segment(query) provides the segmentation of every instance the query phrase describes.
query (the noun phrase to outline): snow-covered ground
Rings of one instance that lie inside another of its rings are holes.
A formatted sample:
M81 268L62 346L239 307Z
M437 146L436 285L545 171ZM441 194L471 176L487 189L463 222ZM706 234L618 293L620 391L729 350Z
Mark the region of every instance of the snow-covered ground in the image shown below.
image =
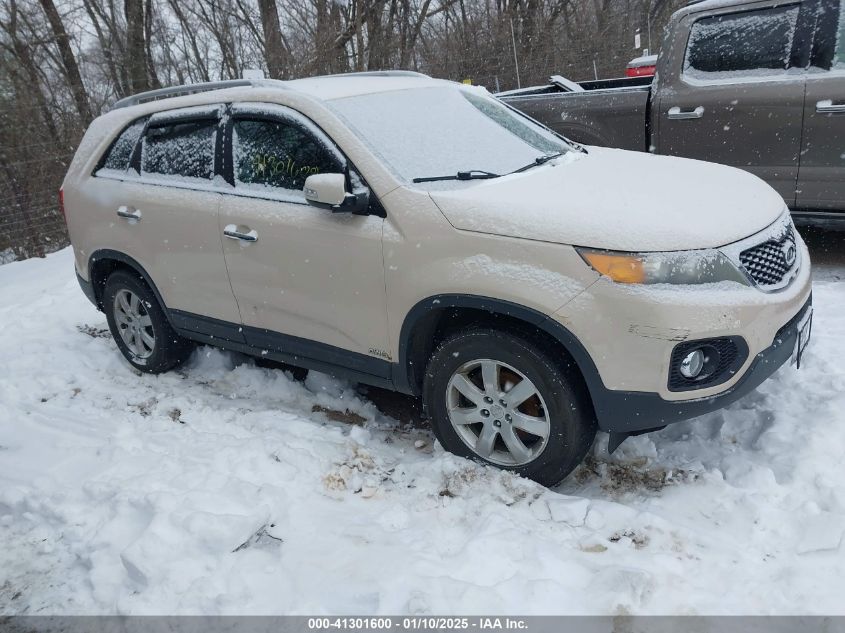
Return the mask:
M201 347L184 369L157 377L137 374L122 360L106 330L105 318L89 304L77 286L69 249L41 259L0 266L0 613L308 613L520 613L721 613L845 613L845 544L845 283L842 263L816 270L814 337L800 372L786 366L756 392L725 411L627 441L611 459L601 434L587 463L555 491L451 456L435 444L423 425L401 424L381 413L361 388L312 373L304 383L238 355Z

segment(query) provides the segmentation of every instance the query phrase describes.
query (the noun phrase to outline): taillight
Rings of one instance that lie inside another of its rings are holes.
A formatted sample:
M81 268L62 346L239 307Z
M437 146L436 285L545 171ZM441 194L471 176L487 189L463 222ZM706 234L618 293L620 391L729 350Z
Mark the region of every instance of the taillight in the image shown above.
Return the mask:
M65 210L64 199L63 188L60 188L58 194L59 192L59 208L62 214L64 220L67 225L66 211Z

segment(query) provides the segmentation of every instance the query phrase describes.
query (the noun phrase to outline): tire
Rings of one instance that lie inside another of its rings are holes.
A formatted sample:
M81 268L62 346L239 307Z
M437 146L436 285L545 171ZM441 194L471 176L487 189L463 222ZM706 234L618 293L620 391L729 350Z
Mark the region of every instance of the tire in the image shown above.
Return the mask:
M110 275L105 284L102 303L111 333L118 347L128 362L137 369L143 372L156 374L171 370L186 361L193 348L193 344L177 334L170 324L154 293L139 274L126 270L118 270Z
M445 449L455 454L515 472L549 487L559 483L583 460L595 437L596 423L590 399L579 375L561 359L555 362L528 338L493 329L476 328L451 335L438 346L429 361L423 385L423 399L436 436Z

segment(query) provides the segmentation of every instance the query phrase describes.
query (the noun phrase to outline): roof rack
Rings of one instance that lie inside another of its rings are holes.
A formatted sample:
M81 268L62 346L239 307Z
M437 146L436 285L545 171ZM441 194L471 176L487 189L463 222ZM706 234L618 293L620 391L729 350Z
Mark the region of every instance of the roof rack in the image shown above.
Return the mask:
M156 100L228 88L252 86L265 84L268 80L258 80L239 79L181 85L148 91L120 99L113 105L112 109L128 107Z

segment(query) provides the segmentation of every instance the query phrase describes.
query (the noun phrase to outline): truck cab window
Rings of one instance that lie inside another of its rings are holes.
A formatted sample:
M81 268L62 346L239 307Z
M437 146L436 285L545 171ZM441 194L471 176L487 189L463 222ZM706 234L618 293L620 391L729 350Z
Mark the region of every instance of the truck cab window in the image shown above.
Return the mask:
M782 72L789 69L799 11L798 5L787 6L705 17L695 22L692 27L684 65L684 73L693 76L709 77L714 74L737 73L752 75Z
M837 27L835 42L835 50L834 54L833 67L839 70L845 69L845 0L842 1L838 8Z

